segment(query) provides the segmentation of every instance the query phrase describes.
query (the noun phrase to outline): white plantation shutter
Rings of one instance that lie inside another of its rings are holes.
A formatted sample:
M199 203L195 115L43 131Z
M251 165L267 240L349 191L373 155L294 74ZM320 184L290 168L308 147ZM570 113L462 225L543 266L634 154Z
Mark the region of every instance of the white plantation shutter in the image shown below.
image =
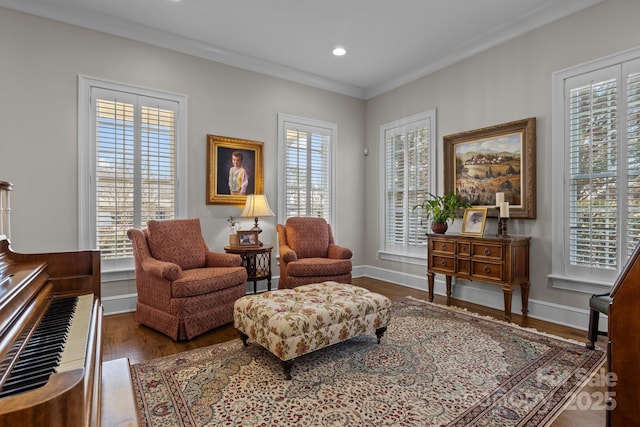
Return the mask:
M285 154L281 162L284 179L281 185L281 194L285 195L279 209L280 221L286 221L287 218L299 216L306 217L322 217L330 223L333 223L333 146L336 133L336 125L313 120L279 114L280 134L284 136L281 145L281 153Z
M631 254L640 240L640 63L635 61L625 68L627 79L627 121L626 125L627 133L627 160L626 165L628 174L627 177L627 221L628 227L625 234L627 238L626 247L627 257L631 256Z
M572 265L602 268L615 268L617 263L617 248L618 232L617 228L618 186L618 145L616 133L617 127L618 87L616 79L604 79L571 89L569 97L569 115L570 119L569 132L570 153L569 158L569 220L570 224L569 245L570 261Z
M129 228L143 228L150 219L172 219L176 217L176 130L178 102L98 88L94 88L92 95L95 129L95 241L103 259L116 259L132 257L132 248L126 233Z
M384 155L384 187L385 192L383 252L407 253L418 249L423 256L426 239L427 224L421 221L420 211L414 211L413 206L420 204L435 187L434 176L434 137L435 111L432 111L381 126L382 151Z
M564 110L566 151L565 184L566 224L564 228L564 270L567 276L594 280L615 278L640 240L640 60L631 60L604 67L596 67L594 71L577 73L564 79Z

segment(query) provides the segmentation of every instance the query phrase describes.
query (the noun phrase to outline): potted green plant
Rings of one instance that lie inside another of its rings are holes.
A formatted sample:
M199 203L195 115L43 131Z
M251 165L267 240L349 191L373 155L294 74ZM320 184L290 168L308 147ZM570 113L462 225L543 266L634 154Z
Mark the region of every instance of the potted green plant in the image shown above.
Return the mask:
M459 199L458 195L452 191L439 197L429 193L427 197L421 204L413 206L413 210L423 209L427 220L431 219L431 230L435 233L444 234L448 228L448 219L453 223L456 216L456 212L460 209L471 207L470 204Z

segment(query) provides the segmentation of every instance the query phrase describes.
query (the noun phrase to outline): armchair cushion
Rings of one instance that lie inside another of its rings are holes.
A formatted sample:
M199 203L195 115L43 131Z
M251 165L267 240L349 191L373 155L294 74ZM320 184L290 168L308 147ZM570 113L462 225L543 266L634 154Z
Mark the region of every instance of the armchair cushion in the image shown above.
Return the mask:
M322 218L301 218L296 217L288 219L286 223L287 243L290 248L294 251L298 259L305 258L326 258L328 255L328 250L330 239L326 221Z
M288 274L291 276L303 277L322 276L333 276L347 274L351 273L352 269L352 263L350 259L343 260L339 260L327 258L306 258L293 262L288 265Z
M206 247L202 236L199 219L179 219L181 220L163 221L150 220L147 225L148 235L148 243L151 254L155 259L176 264L183 269L201 268L205 266L205 257Z
M235 286L239 283L243 283L246 279L246 272L240 269L233 267L227 268L223 267L215 268L201 268L186 270L183 271L182 277L176 280L171 283L171 293L174 298L190 297L208 294Z

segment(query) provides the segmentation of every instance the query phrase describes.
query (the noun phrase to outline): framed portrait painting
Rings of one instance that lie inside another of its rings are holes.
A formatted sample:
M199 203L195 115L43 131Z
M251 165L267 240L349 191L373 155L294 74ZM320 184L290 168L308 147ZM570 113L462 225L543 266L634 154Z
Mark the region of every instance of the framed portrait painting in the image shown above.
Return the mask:
M254 141L207 134L207 171L206 204L229 204L244 205L247 194L263 194L263 143L259 141Z
M446 136L443 137L444 149L444 192L455 191L461 200L469 203L474 207L496 208L496 193L504 193L504 201L509 202L511 218L536 218L536 118L534 117L498 125ZM497 217L498 209L488 209L488 216Z

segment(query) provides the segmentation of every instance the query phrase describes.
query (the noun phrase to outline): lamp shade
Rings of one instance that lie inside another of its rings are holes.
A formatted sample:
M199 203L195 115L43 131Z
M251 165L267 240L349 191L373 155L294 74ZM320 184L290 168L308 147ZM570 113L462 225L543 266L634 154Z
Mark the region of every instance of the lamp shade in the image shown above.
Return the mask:
M253 194L247 196L246 201L245 207L240 216L243 217L251 217L255 218L260 217L271 217L275 215L269 206L266 196L263 194Z

